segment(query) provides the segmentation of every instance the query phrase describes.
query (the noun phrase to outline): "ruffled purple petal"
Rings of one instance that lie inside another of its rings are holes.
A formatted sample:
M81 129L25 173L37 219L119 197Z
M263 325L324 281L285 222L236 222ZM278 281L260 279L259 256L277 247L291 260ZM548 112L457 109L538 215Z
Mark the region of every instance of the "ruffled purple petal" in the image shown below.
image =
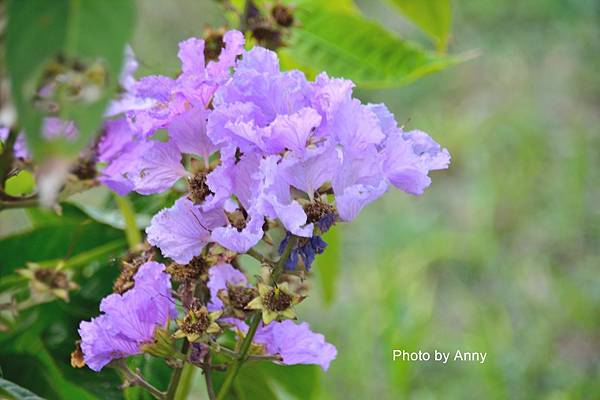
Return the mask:
M173 118L168 127L170 141L176 144L181 153L194 154L203 157L207 163L210 155L218 149L207 136L206 131L206 123L209 110L195 107L184 113Z
M103 299L100 308L102 314L88 322L82 320L79 330L81 338L81 346L86 364L93 370L98 371L114 359L141 353L140 345L153 341L154 332L157 326L166 326L168 319L177 317L173 299L171 295L171 285L169 275L164 272L165 265L154 262L147 262L141 266L134 277L135 283L134 287L122 295L112 294Z
M404 134L397 132L386 139L382 153L385 160L383 166L386 177L392 184L410 194L421 195L431 182L427 172L431 170L448 168L450 156L447 150L443 149L426 134L419 131L412 131Z
M151 144L142 155L141 159L137 160L134 172L131 177L134 184L134 190L141 194L147 195L162 192L172 187L175 182L182 177L191 175L185 169L181 163L182 154L177 146L171 142L152 141Z
M281 356L282 360L282 364L288 365L301 364L315 364L320 366L326 372L331 362L337 355L337 350L332 344L325 342L325 337L321 334L315 333L310 330L309 324L305 322L297 324L290 320L285 320L281 322L275 321L267 325L260 325L253 340L256 343L264 345L268 354Z
M176 201L172 207L162 210L152 218L150 225L146 230L149 243L159 248L164 256L168 257L181 264L186 264L195 256L199 255L202 249L211 239L211 232L215 227L227 225L227 221L223 211L218 209L208 212L202 212L199 206L194 205L189 199L183 197Z

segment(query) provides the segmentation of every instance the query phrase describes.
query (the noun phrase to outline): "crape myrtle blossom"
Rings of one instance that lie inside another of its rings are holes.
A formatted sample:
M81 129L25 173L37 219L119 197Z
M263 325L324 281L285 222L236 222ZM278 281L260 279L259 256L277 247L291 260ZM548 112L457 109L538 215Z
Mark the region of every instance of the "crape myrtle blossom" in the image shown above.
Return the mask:
M337 352L335 346L326 342L323 335L312 332L306 322L298 324L290 320L274 321L266 325L261 323L258 328L253 340L255 344L261 345L265 355L279 356L282 364L288 365L299 364L316 364L327 370L331 361L336 358ZM210 277L208 283L211 296L211 302L208 306L209 310L214 311L223 309L223 303L219 298L220 291L229 291L234 287L244 286L249 287L246 277L243 273L228 264L222 264L212 267L209 271ZM240 333L245 334L249 327L241 320L229 317L224 320L238 329Z
M140 267L134 277L135 283L134 287L123 294L111 294L103 299L100 306L101 315L89 321L82 321L79 330L85 363L93 370L98 371L114 359L142 353L142 345L152 343L156 327L165 327L169 319L176 318L176 312L171 293L171 284L169 275L164 272L165 266L156 262L147 262Z
M192 344L194 363L203 366L224 329L234 331L241 343L229 353L253 351L255 356L265 356L283 364L316 364L326 370L338 351L305 323L296 323L295 305L305 298L284 276L304 277L300 270L309 271L316 256L327 250L323 235L337 222L354 220L363 208L394 186L410 194L419 196L430 184L429 171L449 167L450 154L425 133L417 130L404 131L384 104L363 104L352 96L354 83L322 73L310 82L301 71L281 71L277 54L258 46L245 51L243 34L232 30L223 36L224 47L217 61L205 62L203 40L192 38L179 43L180 74L175 78L155 75L134 80L135 60L128 59L122 78L125 91L111 107L95 157L103 165L98 180L122 196L132 191L146 196L171 190L180 195L173 205L157 212L146 229L147 241L171 261L169 272L188 268L190 274L180 274L176 293L185 309L184 317L177 320L178 329L171 339L183 338ZM135 287L123 295L110 295L101 303L102 316L81 324L82 348L88 364L97 371L112 359L138 353L169 320L175 317L169 280L161 263L148 262L137 272ZM238 263L237 256L245 253L260 261L266 273L252 286ZM154 265L160 286L142 283L150 265ZM150 287L164 296L152 299L152 318L148 313L151 306L141 293ZM271 246L271 255L259 251L264 244ZM233 363L243 360L247 353L235 355ZM279 253L277 261L269 256ZM277 244L272 237L283 238Z
M126 90L122 97L109 107L109 115L125 114L115 123L107 122L102 140L105 144L99 151L99 159L108 165L101 172L100 181L121 195L134 191L143 194L159 193L171 188L179 178L191 176L181 166L182 154L190 154L204 158L206 165L209 158L218 148L206 137L205 130L208 103L219 84L229 76L229 70L234 64L235 58L241 53L244 40L240 32L230 31L224 36L225 48L217 61L210 61L205 67L204 60L204 42L199 39L191 38L181 43L178 55L182 64L182 72L176 80L165 76L149 76L136 81L131 77L137 66L133 61L128 61L129 69L125 69L126 85L122 83ZM169 141L148 140L158 129L166 129L169 133ZM105 152L106 148L112 149L108 156Z
M313 82L308 81L300 71L281 72L276 53L259 47L244 52L235 65L233 75L219 86L212 99L212 109L203 109L208 120L199 118L194 124L179 124L170 132L169 142L160 144L162 151L141 156L142 177L132 179L144 194L168 187L180 177L193 175L183 171L175 150L204 156L218 149L220 154L219 164L207 173L205 181L208 191L200 206L201 213L219 208L229 212L239 209L246 219L236 225L229 221L225 226L212 228L209 240L242 254L255 245L263 236L262 228L264 219L278 220L289 233L307 238L314 236L316 219L308 217L305 209L316 202L327 202L323 195L329 186L334 195L333 211L341 220L349 221L355 218L363 207L378 198L393 185L411 194L420 195L430 183L428 170L446 168L450 159L448 152L421 131L404 132L384 105L364 105L352 97L353 82L329 77L323 73ZM177 254L178 250L158 245L164 253L184 260L200 253L197 246L195 253ZM322 245L315 242L315 249L307 249L306 266L310 267L313 256ZM157 229L151 226L155 243L159 243ZM172 220L173 226L184 222Z

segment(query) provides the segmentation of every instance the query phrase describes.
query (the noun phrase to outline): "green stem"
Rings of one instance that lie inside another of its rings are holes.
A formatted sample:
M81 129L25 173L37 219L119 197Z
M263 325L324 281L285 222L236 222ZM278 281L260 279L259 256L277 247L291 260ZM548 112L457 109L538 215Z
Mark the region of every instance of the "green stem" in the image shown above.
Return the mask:
M174 400L187 400L191 387L192 380L194 379L194 375L196 371L196 367L192 364L186 363L181 370L180 380L177 386L174 396Z
M5 193L0 200L0 211L7 209L36 207L40 205L38 195L34 194L26 197L20 198L12 196L8 199ZM82 192L97 185L96 180L84 180L82 181L68 182L62 192L58 194L57 203L64 201L74 194Z
M203 366L207 392L209 400L215 400L215 394L212 381L212 373L211 356L209 351L204 359Z
M232 386L234 380L242 365L248 358L248 354L252 341L262 317L262 312L258 312L252 316L249 329L241 345L239 352L239 356L231 366L220 389L216 400L223 400ZM283 271L285 262L289 257L291 252L297 241L297 236L291 236L288 241L284 250L276 265L273 269L272 276L275 283Z
M228 371L224 381L215 400L223 400L227 394L235 378L246 358L252 341L262 317L260 312L257 312L252 318L249 329L242 343L239 356L237 360L235 360Z
M115 199L123 217L125 225L125 232L130 251L131 250L137 250L138 245L142 243L142 237L140 231L137 226L135 218L135 212L132 202L126 197L122 197L115 194Z
M246 253L248 255L254 258L258 261L263 264L266 264L271 266L274 264L273 261L259 252L253 249L249 249Z
M179 384L181 379L183 370L183 366L179 368L175 368L172 374L167 392L165 399L168 400L174 400L177 393ZM184 337L184 341L182 346L181 353L187 355L190 346L188 341Z

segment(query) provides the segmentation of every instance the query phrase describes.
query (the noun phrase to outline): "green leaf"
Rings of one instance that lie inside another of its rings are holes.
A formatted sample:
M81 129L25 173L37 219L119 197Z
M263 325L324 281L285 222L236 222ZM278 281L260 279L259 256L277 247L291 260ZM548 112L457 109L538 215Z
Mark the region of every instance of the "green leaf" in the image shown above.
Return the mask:
M26 170L22 170L16 175L6 180L5 185L5 192L10 195L15 196L20 196L31 193L35 186L35 181L33 176L30 172Z
M320 368L314 365L297 365L289 366L276 364L268 362L249 362L243 366L235 380L231 390L225 398L240 400L273 400L286 399L309 400L319 398L320 382ZM214 371L214 383L218 392L224 373Z
M6 30L6 57L14 103L17 109L19 123L25 131L29 148L37 159L55 155L75 155L90 142L99 125L109 99L116 90L124 56L124 48L133 30L134 10L132 0L111 0L95 1L73 0L11 0L7 8L8 22ZM77 139L68 140L63 137L50 140L44 139L41 134L43 118L49 114L50 108L54 115L68 121L74 121L78 129ZM58 89L51 108L47 100L41 100L37 92L49 82L43 81L58 70L63 77L77 77L81 91L75 93L69 89Z
M319 7L298 8L297 13L301 21L301 27L293 30L290 46L284 51L300 65L319 71L325 70L332 76L350 78L360 86L371 88L392 87L400 86L427 74L441 70L459 61L460 58L439 55L426 51L415 44L395 36L377 23L355 13L332 11Z
M110 249L114 249L114 254L119 254L119 240L122 244L121 248L125 248L125 242L123 232L117 229L96 222L72 205L63 204L63 216L57 216L52 211L39 209L29 210L34 229L0 239L0 254L3 254L0 264L3 274L6 275L18 268L24 267L27 262L42 262L48 260L69 259L77 255L97 248L102 245L110 245ZM107 257L105 251L101 256Z
M451 5L450 0L386 0L391 4L396 7L407 17L433 39L439 51L445 51L447 45L451 27Z
M0 389L9 395L16 400L43 400L42 398L27 390L7 380L0 378Z
M341 257L341 229L335 227L328 231L323 237L327 245L325 252L317 257L315 261L316 265L314 267L320 283L325 304L330 304L333 300L335 293L335 286L339 271L339 265Z

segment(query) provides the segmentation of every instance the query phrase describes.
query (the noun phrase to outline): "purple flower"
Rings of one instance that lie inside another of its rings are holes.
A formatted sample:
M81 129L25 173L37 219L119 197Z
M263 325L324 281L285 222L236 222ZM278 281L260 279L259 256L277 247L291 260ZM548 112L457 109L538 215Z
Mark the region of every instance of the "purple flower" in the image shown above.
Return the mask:
M336 347L331 344L326 342L322 334L315 333L310 330L309 324L305 322L297 324L290 320L285 320L281 322L274 321L265 326L261 323L253 340L255 343L263 345L267 353L271 355L277 355L281 357L281 363L286 365L303 364L315 364L320 365L323 370L327 371L332 360L336 359L337 353Z
M208 105L215 91L219 86L229 75L229 69L234 66L236 57L243 51L244 36L238 31L228 31L224 38L225 48L216 62L210 62L205 67L204 52L204 40L191 38L180 43L178 55L182 65L182 72L177 79L161 76L151 76L140 79L131 89L132 96L149 102L149 106L144 108L134 108L126 113L133 129L141 135L146 137L159 128L166 128L175 117L187 111L192 107L203 109Z
M146 231L149 243L159 248L164 256L168 257L181 264L186 264L195 256L200 254L203 247L211 241L211 233L213 229L228 224L223 210L217 209L205 212L198 206L193 204L189 199L182 197L170 208L164 209L154 216Z
M100 307L101 315L89 321L84 321L80 323L79 333L81 337L81 346L86 364L94 371L99 371L107 364L114 359L121 358L141 353L141 345L152 342L156 327L164 327L169 319L177 316L171 293L171 286L169 275L164 272L165 266L155 262L148 262L142 265L134 277L135 283L134 287L122 295L112 294L103 299Z
M152 144L144 140L135 138L125 145L117 154L113 155L108 165L100 171L99 181L120 195L124 195L134 190L135 186L133 179L140 159L148 151Z
M431 182L428 174L429 170L446 169L450 162L450 156L447 150L442 148L426 134L420 131L412 131L404 133L398 130L387 138L384 144L382 153L384 158L383 169L388 180L395 186L410 194L421 195Z

